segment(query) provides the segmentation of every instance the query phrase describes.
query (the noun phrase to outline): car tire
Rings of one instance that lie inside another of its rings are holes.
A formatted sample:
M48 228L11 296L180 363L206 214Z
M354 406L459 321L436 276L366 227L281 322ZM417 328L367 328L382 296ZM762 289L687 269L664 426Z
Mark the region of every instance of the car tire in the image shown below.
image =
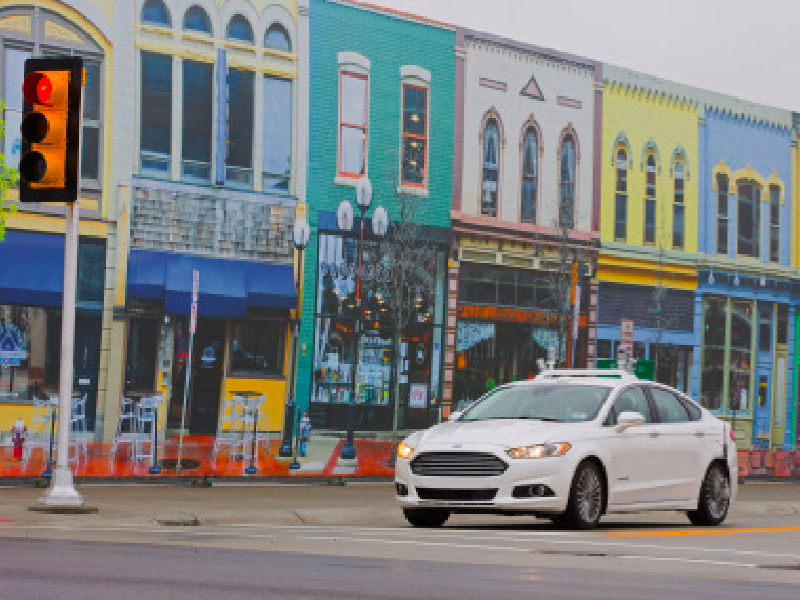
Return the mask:
M725 520L729 509L731 496L731 487L730 478L723 466L718 463L714 463L709 466L701 486L696 510L686 512L691 524L702 526L717 526Z
M569 498L566 510L561 514L552 516L551 520L558 525L578 529L591 529L597 526L603 513L606 492L601 471L597 464L591 461L584 461L578 466L571 485Z
M426 528L433 528L442 526L448 519L451 512L445 509L429 508L418 509L416 508L403 509L403 513L406 519L413 527Z

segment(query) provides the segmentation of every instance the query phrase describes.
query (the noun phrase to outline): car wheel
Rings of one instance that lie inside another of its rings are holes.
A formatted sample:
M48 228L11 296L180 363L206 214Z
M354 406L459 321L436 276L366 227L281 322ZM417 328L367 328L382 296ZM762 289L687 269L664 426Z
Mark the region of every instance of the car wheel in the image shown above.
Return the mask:
M554 523L578 529L590 529L596 527L602 515L605 498L605 490L602 475L599 468L594 462L586 461L579 465L572 482L567 508L564 513L551 517Z
M403 513L408 522L414 527L429 528L440 527L447 521L450 515L450 511L443 509L429 508L431 509L415 509L403 509Z
M729 476L723 467L718 463L714 463L709 467L704 478L700 491L697 510L690 511L686 514L693 525L700 525L715 526L721 524L726 518L730 504L731 494L731 485Z

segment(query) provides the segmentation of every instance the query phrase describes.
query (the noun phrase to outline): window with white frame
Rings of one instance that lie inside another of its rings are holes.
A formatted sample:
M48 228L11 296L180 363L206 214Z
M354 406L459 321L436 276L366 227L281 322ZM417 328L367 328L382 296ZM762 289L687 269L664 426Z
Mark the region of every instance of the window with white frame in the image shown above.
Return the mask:
M627 152L623 147L617 151L616 162L615 210L614 225L614 237L616 241L625 241L627 237L627 165L628 161Z
M761 187L753 181L743 180L737 182L738 199L737 216L737 254L756 258L760 257L760 225L761 221L760 214L760 207Z
M266 191L274 191L288 193L290 189L292 154L292 84L290 80L269 76L264 76L264 129L262 179L262 188Z
M253 189L253 152L254 130L254 95L255 71L239 69L229 69L227 77L228 89L228 122L226 170L226 182L231 186Z
M536 133L533 127L529 127L526 131L523 139L522 150L522 170L521 193L521 221L526 222L535 222L536 218L537 200L538 152L538 142Z
M729 194L729 180L727 176L720 174L716 177L717 189L717 246L716 253L726 255L728 254L728 238L729 216L728 198Z
M482 165L482 183L481 214L493 217L497 216L498 200L498 191L500 160L500 138L499 127L496 119L492 118L487 121L483 134Z
M644 224L644 244L654 244L656 235L656 164L654 154L648 154L646 161L645 205Z
M428 87L407 83L402 84L402 139L401 184L423 188L427 186L428 128Z
M369 104L368 100L369 90L369 82L368 75L344 70L340 74L340 108L339 121L340 125L339 142L339 175L344 177L359 178L367 173L369 127L368 122Z
M769 246L770 250L769 259L772 262L780 262L780 202L781 190L779 186L775 185L771 185L769 189L770 198L769 207L770 220L769 239Z
M213 76L213 64L188 60L184 60L182 65L183 69L183 109L182 144L182 179L206 184L211 180L212 124L213 111L212 100Z
M169 177L171 164L172 83L172 56L143 51L141 55L140 146L140 169L142 174Z
M683 249L685 238L685 204L684 200L685 184L685 171L683 162L677 161L674 166L673 171L674 176L673 180L674 188L673 217L673 249Z
M575 140L571 132L563 138L560 153L560 190L558 223L560 228L571 229L574 227L575 196L576 174L576 149Z

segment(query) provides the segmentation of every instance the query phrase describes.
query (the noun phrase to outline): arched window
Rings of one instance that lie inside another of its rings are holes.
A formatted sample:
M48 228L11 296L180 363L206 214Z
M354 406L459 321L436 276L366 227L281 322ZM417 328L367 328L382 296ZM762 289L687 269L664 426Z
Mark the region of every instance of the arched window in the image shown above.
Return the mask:
M737 181L737 196L738 200L737 215L737 239L738 243L737 254L756 258L760 257L760 206L761 188L756 182L748 180Z
M781 188L776 185L770 185L769 189L770 219L769 238L770 242L770 256L769 260L772 262L780 262L780 211L781 207L780 202Z
M656 235L656 164L654 154L648 154L646 161L646 178L645 201L644 230L644 244L654 244Z
M627 236L627 165L628 159L626 149L620 148L617 153L616 162L615 212L614 227L614 238L618 241L625 241Z
M208 34L212 34L210 20L205 10L198 5L194 5L185 12L183 23L183 30L195 31Z
M676 162L673 169L674 177L673 227L673 249L683 249L685 236L685 208L684 197L685 187L684 164L681 162Z
M171 27L171 20L167 9L162 0L147 0L142 9L141 18L142 22L168 27Z
M291 44L289 36L285 28L280 23L273 23L267 30L265 34L264 43L264 47L286 52L291 52Z
M244 16L237 14L232 17L228 24L226 34L227 39L250 44L254 44L254 38L252 29L248 21Z
M728 249L729 205L729 180L727 176L721 174L717 176L717 201L718 205L717 212L717 254L728 255Z
M559 214L558 221L559 227L569 229L573 228L574 224L575 187L576 169L576 161L575 142L572 134L568 134L562 141L560 156L560 191Z
M536 218L538 162L538 143L535 132L533 128L528 128L525 134L523 142L522 164L521 201L521 220L524 222L535 222Z
M484 131L483 150L482 192L481 207L481 213L488 216L497 216L499 169L500 137L498 124L495 119L490 119L487 123Z

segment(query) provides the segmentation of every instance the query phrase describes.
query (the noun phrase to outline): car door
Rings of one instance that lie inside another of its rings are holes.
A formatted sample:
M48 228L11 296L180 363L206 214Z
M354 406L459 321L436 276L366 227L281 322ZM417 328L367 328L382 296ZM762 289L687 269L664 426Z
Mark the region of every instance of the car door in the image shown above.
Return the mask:
M608 467L609 489L609 505L614 506L653 502L659 499L656 491L660 475L654 465L658 460L659 446L655 428L653 410L643 386L637 385L622 389L614 401L604 424L607 432L608 454L610 458ZM644 425L630 427L620 432L616 431L617 420L620 413L630 411L641 413L645 419Z
M702 469L702 442L685 406L674 393L665 388L650 386L648 389L656 412L657 422L654 426L657 434L656 440L659 456L657 467L660 474L659 483L659 498L664 501L674 501L688 500L696 496L699 473Z

